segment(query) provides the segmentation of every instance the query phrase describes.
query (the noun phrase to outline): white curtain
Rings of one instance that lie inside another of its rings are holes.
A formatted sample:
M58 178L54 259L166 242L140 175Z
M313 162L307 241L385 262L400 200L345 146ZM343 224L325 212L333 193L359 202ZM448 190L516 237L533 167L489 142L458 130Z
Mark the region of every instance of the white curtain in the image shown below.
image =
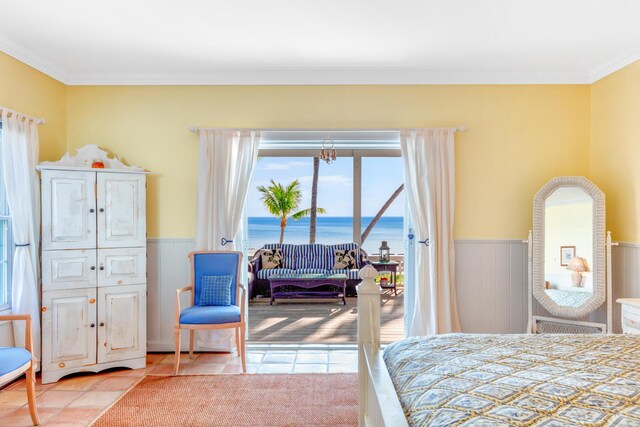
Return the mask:
M414 288L413 306L410 311L413 315L408 321L408 336L417 336L456 332L460 331L456 304L455 281L455 263L453 234L455 189L454 143L454 129L420 129L402 131L401 136L401 147L404 169L404 183L412 224L415 231L415 245Z
M12 313L32 315L33 343L35 356L40 360L40 304L38 278L39 210L39 182L36 170L39 147L37 125L34 120L21 115L3 110L2 115L2 167L7 200L12 221L12 228L15 247L13 261L11 297ZM24 322L13 322L16 345L24 347L25 327Z
M217 130L201 129L199 133L199 145L197 191L196 236L196 250L242 250L242 223L244 207L258 155L260 140L260 133L256 131L242 130ZM233 331L229 329L218 331L200 331L196 336L196 345L219 351L232 351L235 347ZM243 266L243 272L247 269Z

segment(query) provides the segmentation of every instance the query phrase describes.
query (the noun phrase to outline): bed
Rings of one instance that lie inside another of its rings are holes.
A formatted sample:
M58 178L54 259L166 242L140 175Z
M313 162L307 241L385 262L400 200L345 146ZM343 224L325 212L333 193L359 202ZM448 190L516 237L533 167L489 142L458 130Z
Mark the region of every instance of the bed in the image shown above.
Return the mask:
M589 425L640 425L640 337L629 335L476 335L455 334L404 340L391 345L385 349L383 357L409 424L413 426L483 425L499 426L520 425L568 426Z
M367 286L366 271L359 289L358 315L360 426L402 427L407 426L541 426L549 427L572 426L640 426L640 335L559 335L545 334L507 335L476 335L456 334L407 339L390 345L382 352L379 348L380 315L379 306L380 291L374 286Z

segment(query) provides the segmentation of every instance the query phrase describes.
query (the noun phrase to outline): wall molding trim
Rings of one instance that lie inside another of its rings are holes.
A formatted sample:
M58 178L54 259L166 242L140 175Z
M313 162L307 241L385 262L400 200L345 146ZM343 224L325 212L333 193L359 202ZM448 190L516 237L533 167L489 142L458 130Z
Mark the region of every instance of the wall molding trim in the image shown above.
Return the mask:
M640 248L640 243L621 242L617 242L619 247L627 247Z
M589 83L592 84L605 77L618 71L639 60L640 60L640 53L636 51L620 57L590 71L589 74Z
M195 242L195 238L147 238L147 242L150 243L162 243L166 242L179 243L193 243Z

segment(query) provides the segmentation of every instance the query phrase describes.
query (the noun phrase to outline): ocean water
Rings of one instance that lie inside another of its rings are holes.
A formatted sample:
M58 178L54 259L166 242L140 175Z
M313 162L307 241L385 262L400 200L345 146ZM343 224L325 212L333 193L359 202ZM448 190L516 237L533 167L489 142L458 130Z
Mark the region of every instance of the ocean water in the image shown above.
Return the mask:
M367 238L363 246L364 250L371 254L378 253L382 240L386 240L392 254L404 253L403 238L403 217L382 217ZM316 242L326 244L346 243L353 241L353 219L349 217L318 216L317 223ZM266 243L278 243L280 234L279 219L272 217L249 217L248 221L249 229L249 239L248 244L250 249L258 249ZM284 235L284 243L300 244L309 242L309 218L304 218L298 221L288 220ZM362 217L362 232L369 224L373 217Z

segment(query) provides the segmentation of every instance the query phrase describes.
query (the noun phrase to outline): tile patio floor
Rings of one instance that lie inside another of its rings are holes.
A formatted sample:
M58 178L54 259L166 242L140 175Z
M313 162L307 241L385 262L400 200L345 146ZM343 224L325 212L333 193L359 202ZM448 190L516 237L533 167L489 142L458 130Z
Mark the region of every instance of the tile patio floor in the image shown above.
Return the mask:
M152 353L147 355L147 368L138 370L114 369L96 374L91 373L71 375L55 383L42 385L39 376L36 387L36 398L41 425L50 426L87 426L145 375L171 375L173 367L174 355L165 353ZM316 373L357 372L357 350L355 345L289 344L247 344L247 371L252 374L289 373ZM222 353L196 353L191 361L186 353L182 355L179 375L231 374L241 373L240 359L234 355ZM0 390L0 426L10 426L15 427L32 425L26 403L25 380L21 378Z

